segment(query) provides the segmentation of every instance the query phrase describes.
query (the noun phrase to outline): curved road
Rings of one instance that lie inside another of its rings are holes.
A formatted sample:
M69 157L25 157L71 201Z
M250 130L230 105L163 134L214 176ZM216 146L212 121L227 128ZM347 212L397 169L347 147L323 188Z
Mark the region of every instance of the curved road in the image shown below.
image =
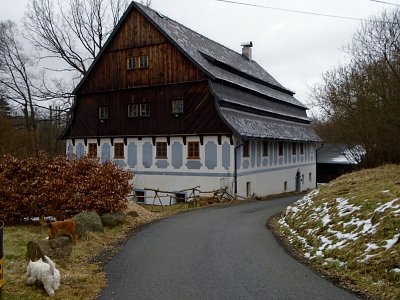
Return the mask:
M265 226L268 218L296 200L298 196L268 201L220 207L213 207L180 214L160 221L147 227L128 241L124 248L114 257L106 267L107 277L107 286L98 299L110 300L139 299L172 299L176 300L201 299L285 299L307 300L320 299L358 299L357 297L332 284L289 256L278 244L271 233Z

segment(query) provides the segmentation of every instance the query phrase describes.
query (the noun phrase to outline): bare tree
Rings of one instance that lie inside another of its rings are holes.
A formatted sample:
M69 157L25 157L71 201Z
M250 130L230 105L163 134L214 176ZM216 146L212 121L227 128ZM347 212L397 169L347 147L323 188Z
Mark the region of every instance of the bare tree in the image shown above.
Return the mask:
M29 34L27 37L38 49L44 51L47 57L54 57L60 59L69 66L63 70L78 71L80 75L85 75L90 64L96 56L102 47L105 41L119 20L126 7L126 0L30 0L26 14L24 24Z

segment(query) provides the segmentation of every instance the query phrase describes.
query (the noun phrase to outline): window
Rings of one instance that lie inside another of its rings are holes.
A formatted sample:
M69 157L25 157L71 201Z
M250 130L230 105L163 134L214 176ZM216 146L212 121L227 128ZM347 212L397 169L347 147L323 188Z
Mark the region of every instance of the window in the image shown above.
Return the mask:
M91 157L97 157L97 143L89 143L88 148L88 156Z
M165 142L157 142L156 145L156 158L167 158L167 143Z
M114 158L124 158L124 143L114 143Z
M245 141L243 145L243 157L249 157L249 142L247 141Z
M287 181L284 181L284 191L287 191L288 187L287 186Z
M134 117L138 117L139 115L139 105L137 104L128 104L128 117L130 118Z
M99 111L98 109L99 115L99 119L101 120L108 119L109 114L108 111L108 106L99 106Z
M293 142L292 145L292 155L295 155L296 153L296 146L297 146L295 142Z
M200 158L199 151L199 142L188 142L188 147L187 145L188 153L188 159L198 159Z
M300 154L304 154L304 143L300 143Z
M246 197L249 198L251 197L251 182L246 182Z
M144 55L140 56L140 68L148 68L148 56Z
M186 198L186 195L183 193L175 193L175 200L176 204L179 203L184 203Z
M283 155L283 142L278 142L278 155L281 156Z
M143 103L145 104L140 104L140 116L143 117L149 117L150 115L150 104L148 103Z
M129 57L127 60L127 68L128 70L132 70L137 68L137 57Z
M183 99L175 99L171 101L172 105L172 114L182 114L184 111Z
M140 190L135 190L134 194L135 193L136 202L140 203L144 203L145 201L145 192Z
M309 182L313 181L312 180L312 173L309 173Z
M268 152L269 150L268 148L269 146L267 141L263 141L263 156L268 156Z

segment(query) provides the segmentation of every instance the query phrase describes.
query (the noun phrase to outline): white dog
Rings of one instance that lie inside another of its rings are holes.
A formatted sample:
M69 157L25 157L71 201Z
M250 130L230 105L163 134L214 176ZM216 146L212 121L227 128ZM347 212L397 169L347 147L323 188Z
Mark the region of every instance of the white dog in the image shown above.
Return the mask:
M46 291L49 296L53 296L55 292L60 286L60 272L56 268L54 263L48 256L44 256L42 261L42 258L34 262L30 261L27 267L27 278L28 276L27 283L28 285L32 284L37 281L42 283Z

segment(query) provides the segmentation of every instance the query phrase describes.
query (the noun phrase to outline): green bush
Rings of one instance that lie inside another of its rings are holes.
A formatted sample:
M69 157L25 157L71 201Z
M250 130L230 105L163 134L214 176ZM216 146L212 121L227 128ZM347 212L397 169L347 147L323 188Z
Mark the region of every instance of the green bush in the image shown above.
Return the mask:
M132 189L130 182L134 175L130 172L123 170L111 162L101 163L98 160L86 157L76 160L69 161L62 157L50 157L45 154L41 153L37 156L20 159L7 155L0 157L0 218L8 224L21 223L24 219L35 216L39 216L43 213L47 216L53 216L60 220L68 218L82 211L95 211L99 213L112 212L125 208L127 204L127 197Z

